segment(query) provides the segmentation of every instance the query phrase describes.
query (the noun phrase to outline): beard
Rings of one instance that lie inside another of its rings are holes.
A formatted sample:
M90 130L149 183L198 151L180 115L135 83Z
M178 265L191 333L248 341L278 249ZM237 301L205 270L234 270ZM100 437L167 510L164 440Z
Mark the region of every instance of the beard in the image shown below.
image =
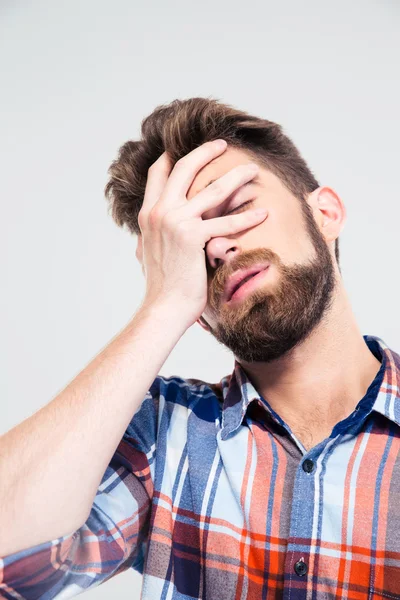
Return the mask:
M274 252L265 248L259 248L251 252L243 253L229 263L224 264L215 274L210 287L209 308L217 324L209 330L218 342L230 349L239 361L269 363L278 359L303 342L312 332L328 312L332 304L336 283L334 263L329 249L312 216L305 214L305 223L311 240L315 249L315 256L305 264L285 265ZM227 279L235 270L250 268L258 262L266 262L277 271L277 282L272 282L271 272L266 275L267 282L259 284L255 289L248 291L244 298L231 305L221 301Z

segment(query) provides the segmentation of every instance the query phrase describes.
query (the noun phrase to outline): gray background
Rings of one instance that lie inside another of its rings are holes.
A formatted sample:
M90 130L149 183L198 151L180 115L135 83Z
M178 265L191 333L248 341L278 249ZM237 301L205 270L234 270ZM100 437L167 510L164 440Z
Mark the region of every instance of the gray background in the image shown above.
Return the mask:
M122 143L139 135L140 121L159 104L194 96L212 96L250 112L281 123L305 156L321 183L330 185L343 197L349 217L340 239L342 272L362 333L377 335L396 351L400 351L398 251L399 196L398 189L400 121L399 117L400 11L397 1L247 1L157 2L87 0L19 2L0 1L1 132L0 137L1 192L0 248L1 264L1 406L0 433L6 431L52 399L108 342L127 322L139 305L144 291L144 279L135 258L136 241L109 218L103 192L108 166ZM232 370L233 358L196 324L184 335L160 372L215 381ZM87 593L93 598L140 598L141 577L131 570Z

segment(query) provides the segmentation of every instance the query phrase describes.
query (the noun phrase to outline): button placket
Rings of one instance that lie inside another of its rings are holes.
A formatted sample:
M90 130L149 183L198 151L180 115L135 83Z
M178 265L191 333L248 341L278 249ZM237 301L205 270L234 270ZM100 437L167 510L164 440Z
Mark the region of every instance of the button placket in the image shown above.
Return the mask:
M309 474L310 473L314 470L315 464L313 460L307 458L303 461L302 466L303 471Z
M308 570L308 566L307 565L304 561L302 556L302 558L296 562L294 566L294 570L297 575L301 577L305 576Z

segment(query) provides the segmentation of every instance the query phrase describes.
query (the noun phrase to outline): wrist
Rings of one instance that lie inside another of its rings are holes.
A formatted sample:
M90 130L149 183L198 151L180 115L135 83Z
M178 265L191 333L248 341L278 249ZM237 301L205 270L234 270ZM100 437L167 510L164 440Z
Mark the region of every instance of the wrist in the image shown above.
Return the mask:
M160 326L166 329L172 328L181 331L181 336L196 320L186 309L185 304L172 297L167 298L166 297L153 300L145 298L138 310L136 314L147 316L158 322Z

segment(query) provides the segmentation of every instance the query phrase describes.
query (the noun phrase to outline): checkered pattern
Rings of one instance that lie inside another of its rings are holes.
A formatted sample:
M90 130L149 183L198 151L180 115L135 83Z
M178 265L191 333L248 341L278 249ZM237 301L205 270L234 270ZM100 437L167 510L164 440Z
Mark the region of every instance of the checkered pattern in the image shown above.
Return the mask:
M378 337L364 336L365 342L383 366L352 414L334 426L331 436L307 452L297 438L252 385L237 362L232 373L216 384L173 377L157 377L126 431L101 481L88 520L80 529L65 536L0 559L0 597L9 599L70 598L131 567L143 574L142 599L273 600L307 600L400 598L400 357Z

